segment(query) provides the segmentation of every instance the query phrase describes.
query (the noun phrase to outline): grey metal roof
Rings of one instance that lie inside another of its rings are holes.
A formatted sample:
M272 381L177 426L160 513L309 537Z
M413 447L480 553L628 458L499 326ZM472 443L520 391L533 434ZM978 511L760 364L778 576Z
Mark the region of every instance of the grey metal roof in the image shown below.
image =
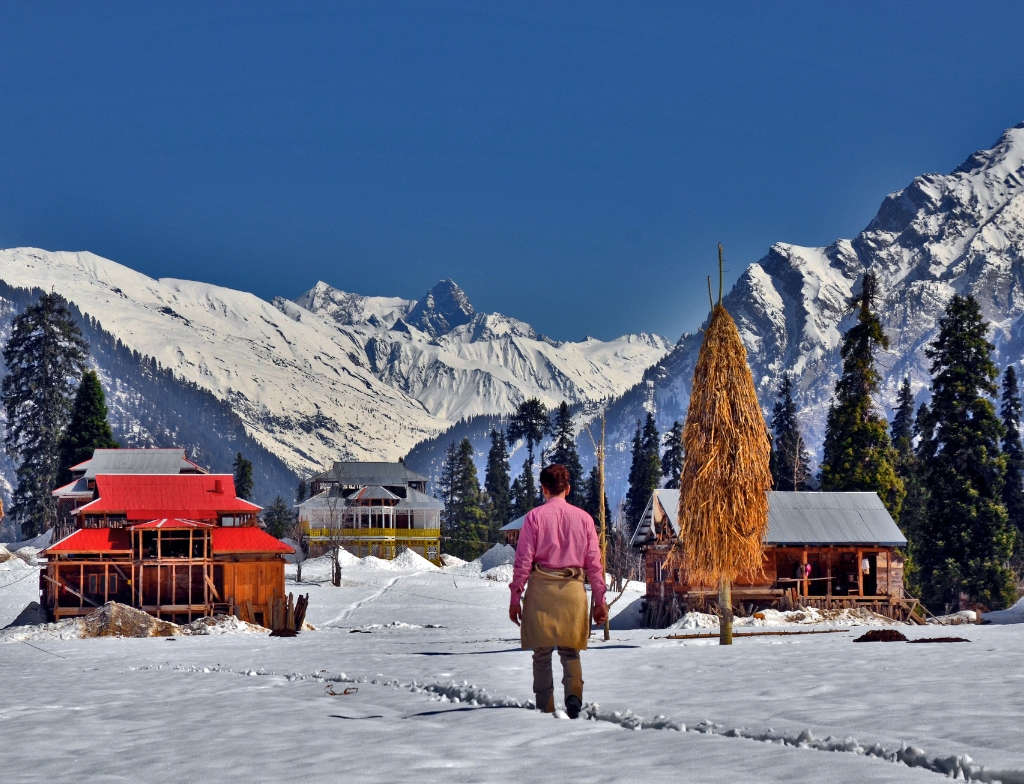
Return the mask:
M875 492L770 492L769 497L769 528L766 544L875 544L887 546L905 546L908 542Z
M184 448L143 448L141 449L95 449L92 458L74 467L75 474L84 469L83 478L92 479L98 474L157 474L208 473L197 465L187 460Z
M405 509L412 510L434 510L438 511L443 510L444 506L443 502L431 496L411 488L408 488L406 499L401 499L395 508L401 510Z
M345 496L337 487L333 487L309 498L300 504L296 504L296 508L329 508L334 507L341 509L356 505L361 492L374 491L381 491L388 495L361 495L362 500L371 497L397 499L398 503L394 505L395 509L401 511L439 511L444 509L443 502L431 496L411 488L406 489L406 497L402 498L389 492L384 488L378 486L365 488L349 496Z
M885 546L905 546L908 542L876 494L872 492L776 492L768 492L769 510L768 532L764 543L775 545L837 545L870 544ZM679 490L656 490L654 497L667 517L674 531L678 531L676 519L679 500ZM646 540L652 516L646 514L634 537L634 543L639 544Z
M525 515L512 521L508 524L504 526L499 529L500 531L504 531L521 530L525 520Z
M314 476L308 481L337 482L346 486L360 486L375 485L384 486L404 485L410 482L427 482L428 478L410 470L400 463L372 462L335 462L331 469Z

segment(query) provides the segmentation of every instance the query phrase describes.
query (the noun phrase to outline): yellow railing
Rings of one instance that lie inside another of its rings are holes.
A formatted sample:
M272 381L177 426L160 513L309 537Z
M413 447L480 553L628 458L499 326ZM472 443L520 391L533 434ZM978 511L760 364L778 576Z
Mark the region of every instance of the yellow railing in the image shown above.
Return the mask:
M325 528L308 528L308 536L314 540L339 540L343 542L351 540L428 540L432 539L437 540L441 538L441 529L370 528L343 528L339 529Z

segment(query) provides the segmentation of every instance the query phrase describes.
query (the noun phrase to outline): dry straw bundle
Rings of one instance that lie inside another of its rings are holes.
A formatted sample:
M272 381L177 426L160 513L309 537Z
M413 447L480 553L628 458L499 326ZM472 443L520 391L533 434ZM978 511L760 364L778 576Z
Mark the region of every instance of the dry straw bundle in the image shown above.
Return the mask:
M732 581L741 573L759 574L763 567L763 542L768 522L767 492L773 485L769 467L770 442L741 339L734 321L719 301L712 311L694 373L691 396L683 436L685 455L680 482L679 535L675 552L681 551L690 584L711 586Z

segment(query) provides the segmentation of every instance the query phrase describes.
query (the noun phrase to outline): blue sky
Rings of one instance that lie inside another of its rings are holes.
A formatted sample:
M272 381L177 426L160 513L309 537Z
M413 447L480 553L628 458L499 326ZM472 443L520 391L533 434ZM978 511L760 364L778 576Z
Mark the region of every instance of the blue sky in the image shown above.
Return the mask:
M1024 118L1023 3L715 3L687 8L677 3L408 3L379 0L367 3L0 3L0 245L94 251L151 275L198 279L251 291L263 297L296 296L320 278L351 292L418 297L439 278L453 277L479 309L513 314L559 340L654 330L672 338L698 325L706 313L705 276L715 270L716 242L726 244L727 284L777 241L818 245L861 231L886 195L925 171L947 172Z

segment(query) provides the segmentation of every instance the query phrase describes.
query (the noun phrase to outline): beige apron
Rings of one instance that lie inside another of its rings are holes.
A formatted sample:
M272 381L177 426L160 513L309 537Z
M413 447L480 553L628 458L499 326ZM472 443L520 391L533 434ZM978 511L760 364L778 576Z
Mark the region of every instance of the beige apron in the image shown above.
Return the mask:
M559 646L580 650L586 650L590 631L588 599L584 586L584 569L576 567L557 570L545 569L535 564L529 578L524 600L521 624L521 645L524 650L552 646Z

